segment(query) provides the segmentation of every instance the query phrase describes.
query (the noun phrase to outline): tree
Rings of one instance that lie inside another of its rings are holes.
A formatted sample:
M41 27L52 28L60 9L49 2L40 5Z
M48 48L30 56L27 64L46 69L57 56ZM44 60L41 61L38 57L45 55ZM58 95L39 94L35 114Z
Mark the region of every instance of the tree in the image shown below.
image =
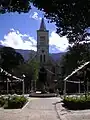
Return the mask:
M62 36L67 35L68 39L69 37L69 42L71 42L80 41L81 39L80 35L81 36L82 36L84 32L84 30L90 26L90 1L88 0L54 0L44 1L46 2L39 0L34 0L33 2L34 6L39 7L37 8L45 12L46 19L47 18L51 20L51 22L55 22L57 27L57 33L58 33Z
M87 44L76 44L72 47L69 47L67 52L63 57L61 64L62 65L61 67L61 71L62 83L64 82L63 80L74 71L76 70L74 69L76 69L86 62L90 61L90 50L87 46ZM79 72L71 76L68 80L75 81L84 81L86 82L87 81L87 77L89 76L84 75L84 71L86 70L82 69L84 70L77 71ZM67 83L68 88L68 92L74 92L78 91L78 84L75 84L68 82ZM85 90L86 92L86 84L85 82L83 87L83 84L81 84L81 90Z
M38 71L39 63L35 60L34 59L31 61L32 60L28 61L28 63L32 72L32 78L33 80L37 80L38 75Z
M16 52L13 48L9 47L3 47L0 49L1 59L1 66L4 70L9 71L10 71L11 73L12 69L21 64L24 62L24 59L21 54Z
M69 47L68 51L64 56L61 63L62 65L61 72L62 72L64 77L65 77L71 73L73 71L79 67L79 66L88 61L90 61L90 52L88 47L87 49L87 44L77 44L72 47Z
M39 65L37 61L33 59L34 60L29 60L29 61L25 63L20 65L15 69L14 70L14 74L19 77L21 78L24 73L26 77L25 78L25 90L28 91L30 89L31 85L31 81L32 79L34 84L36 81L37 81L38 77L38 65ZM35 86L34 85L33 83L34 88Z
M5 14L3 13L10 12L19 12L17 13L25 12L23 13L29 12L30 8L31 10L30 2L32 1L28 0L0 0L0 13Z
M33 3L34 6L41 10L45 12L46 19L47 18L51 20L51 22L55 22L57 27L57 33L60 33L61 36L67 35L68 39L69 37L69 42L74 42L79 41L85 39L79 36L82 36L84 34L84 30L90 26L90 1L88 0L57 0L53 0L45 1L45 2L41 0L9 0L1 0L0 3L0 11L1 13L12 12L16 12L16 11L20 13L23 12L28 12L31 8L30 3Z

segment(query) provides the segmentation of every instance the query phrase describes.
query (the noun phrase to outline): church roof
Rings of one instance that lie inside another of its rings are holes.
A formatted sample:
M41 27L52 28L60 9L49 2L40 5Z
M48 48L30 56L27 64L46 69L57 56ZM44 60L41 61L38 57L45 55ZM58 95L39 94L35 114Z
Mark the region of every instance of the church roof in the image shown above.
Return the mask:
M42 18L40 26L40 29L38 30L46 30L45 21L44 23L44 18Z

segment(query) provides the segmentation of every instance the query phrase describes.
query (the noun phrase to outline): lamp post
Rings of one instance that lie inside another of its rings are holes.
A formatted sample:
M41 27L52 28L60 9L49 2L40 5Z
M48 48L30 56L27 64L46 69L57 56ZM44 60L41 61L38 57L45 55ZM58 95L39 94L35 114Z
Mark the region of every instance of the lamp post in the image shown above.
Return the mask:
M25 75L23 73L23 85L22 83L23 91L23 96L25 92L25 84L24 83Z
M56 90L57 86L57 80L55 79L54 81L55 85L55 89L54 89L56 93L57 89Z
M9 91L8 81L9 83L9 78L7 78L7 95Z

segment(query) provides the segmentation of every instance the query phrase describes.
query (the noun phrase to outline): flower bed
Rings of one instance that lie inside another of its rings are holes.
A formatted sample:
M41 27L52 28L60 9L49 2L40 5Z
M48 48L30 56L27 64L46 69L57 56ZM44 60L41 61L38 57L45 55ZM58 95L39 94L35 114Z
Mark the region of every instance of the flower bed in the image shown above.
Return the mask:
M65 108L75 110L79 110L82 109L80 110L85 109L90 109L90 96L87 96L87 100L85 96L81 96L79 97L66 97L63 99L64 107L67 107Z
M27 100L24 96L20 96L15 95L11 96L6 97L8 98L2 97L0 97L0 106L4 108L5 109L16 109L21 108L26 104Z

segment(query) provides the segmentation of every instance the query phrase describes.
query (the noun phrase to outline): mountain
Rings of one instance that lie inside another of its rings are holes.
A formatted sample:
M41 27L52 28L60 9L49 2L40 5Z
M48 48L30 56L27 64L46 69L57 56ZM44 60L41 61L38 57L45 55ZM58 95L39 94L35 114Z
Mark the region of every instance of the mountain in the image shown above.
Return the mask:
M33 57L31 56L33 56L37 53L35 51L31 50L26 50L16 49L16 51L20 53L24 58L25 60L29 60L28 59ZM50 55L54 61L56 61L60 60L65 53L66 52L63 52L59 53L50 53Z
M25 61L26 61L31 58L36 54L36 52L32 50L24 50L20 49L16 49L15 48L16 52L20 53L23 57ZM62 52L58 53L50 53L50 55L54 61L56 61L60 60L65 53L66 52ZM4 46L0 45L0 49L1 48Z
M16 52L20 53L23 57L26 62L30 57L31 52L32 54L32 50L26 50L16 49Z
M54 53L50 54L50 55L54 61L56 61L60 60L65 53L66 52L61 52L59 53Z

